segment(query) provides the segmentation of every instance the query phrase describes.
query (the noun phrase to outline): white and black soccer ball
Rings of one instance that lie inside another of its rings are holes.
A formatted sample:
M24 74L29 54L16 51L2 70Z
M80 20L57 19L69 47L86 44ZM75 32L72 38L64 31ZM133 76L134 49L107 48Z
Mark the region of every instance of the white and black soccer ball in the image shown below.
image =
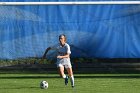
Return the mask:
M47 89L48 87L48 82L46 81L41 81L40 84L40 88L43 89Z

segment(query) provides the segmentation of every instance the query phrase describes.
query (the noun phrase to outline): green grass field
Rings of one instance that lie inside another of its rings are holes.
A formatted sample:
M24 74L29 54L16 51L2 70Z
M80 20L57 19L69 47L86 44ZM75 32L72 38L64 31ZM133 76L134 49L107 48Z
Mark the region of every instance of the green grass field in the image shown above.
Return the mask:
M2 73L1 75L0 73L0 93L140 93L140 75L138 74L75 74L75 88L71 88L70 83L66 86L64 84L64 80L61 78L60 78L58 74L6 74ZM49 84L49 88L47 89L40 89L39 85L42 80L46 80Z

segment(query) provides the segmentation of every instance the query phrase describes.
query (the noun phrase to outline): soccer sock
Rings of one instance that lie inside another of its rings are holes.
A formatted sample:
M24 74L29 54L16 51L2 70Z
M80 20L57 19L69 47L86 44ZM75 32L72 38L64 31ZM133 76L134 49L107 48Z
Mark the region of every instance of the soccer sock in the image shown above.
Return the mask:
M66 77L65 73L62 77L65 79Z
M70 78L71 84L73 87L74 85L74 78L73 74Z

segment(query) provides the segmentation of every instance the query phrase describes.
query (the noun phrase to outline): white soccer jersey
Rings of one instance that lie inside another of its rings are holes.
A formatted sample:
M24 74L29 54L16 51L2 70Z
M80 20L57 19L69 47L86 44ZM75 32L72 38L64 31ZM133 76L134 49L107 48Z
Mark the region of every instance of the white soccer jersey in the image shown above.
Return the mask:
M51 47L51 49L53 49L57 50L57 55L60 56L64 56L66 54L71 54L70 47L66 42L65 45L62 47L59 42L59 44L58 44ZM60 65L58 64L67 65L71 65L70 60L70 58L57 58L57 63L55 64Z

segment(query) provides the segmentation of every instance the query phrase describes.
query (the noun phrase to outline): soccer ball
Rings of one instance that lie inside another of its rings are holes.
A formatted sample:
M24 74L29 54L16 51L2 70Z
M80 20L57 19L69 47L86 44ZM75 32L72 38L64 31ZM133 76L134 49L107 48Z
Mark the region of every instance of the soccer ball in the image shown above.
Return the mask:
M41 81L40 84L40 88L43 89L47 89L48 87L48 82L46 81Z

